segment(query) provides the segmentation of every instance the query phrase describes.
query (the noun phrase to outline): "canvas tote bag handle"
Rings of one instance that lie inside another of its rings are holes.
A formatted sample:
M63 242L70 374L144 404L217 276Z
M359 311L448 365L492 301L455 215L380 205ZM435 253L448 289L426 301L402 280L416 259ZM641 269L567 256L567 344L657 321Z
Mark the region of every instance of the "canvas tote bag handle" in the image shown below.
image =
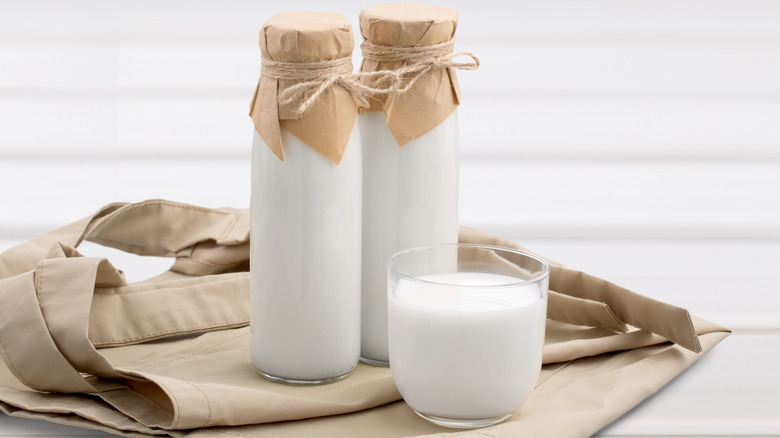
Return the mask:
M11 371L27 386L42 391L73 392L95 392L95 387L83 378L82 373L113 379L125 378L96 350L96 346L120 345L179 334L242 326L248 324L248 273L241 272L168 281L160 288L152 282L127 285L123 275L104 258L83 257L72 246L86 239L139 254L176 256L188 259L198 244L206 243L209 247L218 248L224 244L242 247L248 239L248 220L244 211L231 209L208 209L163 201L148 201L137 204L112 204L81 220L45 234L0 255L0 353ZM248 251L241 250L242 257L248 258Z
M549 287L548 318L560 322L591 327L602 327L617 332L626 332L628 324L648 332L659 335L691 351L699 353L702 349L689 312L685 309L645 297L609 282L549 260L551 271ZM485 243L528 251L512 242L472 229L461 227L459 238L460 242Z
M211 274L230 269L249 258L249 211L229 208L211 209L162 200L149 200L133 204L123 203L110 204L87 217L36 237L27 242L12 248L0 255L0 279L5 278L35 269L38 264L58 242L75 248L84 240L90 241L138 255L177 257L172 270L192 275Z
M96 284L89 321L89 336L97 347L125 345L181 334L245 326L249 319L248 302L249 216L247 210L227 208L211 209L163 200L151 200L133 204L121 203L110 204L87 217L44 234L0 254L0 279L36 270L41 261L48 258L81 256L74 250L52 256L50 252L74 247L85 239L136 254L175 257L171 270L191 277L166 282L164 286L154 281L105 289ZM214 275L233 271L240 271L232 274Z
M162 200L151 200L135 204L128 204L93 219L82 232L82 239L139 255L175 257L176 261L170 270L191 275L205 275L225 272L243 264L248 271L249 247L249 210L228 208L212 209Z
M115 368L106 357L97 350L88 336L91 304L96 285L104 287L122 287L125 283L124 276L104 258L79 257L72 247L60 243L59 248L54 248L47 259L41 260L34 271L0 280L0 355L8 368L20 382L32 389L44 392L79 393L94 394L146 427L170 429L181 422L177 411L171 408L171 401L158 382L142 374ZM171 381L171 385L183 385L187 383Z

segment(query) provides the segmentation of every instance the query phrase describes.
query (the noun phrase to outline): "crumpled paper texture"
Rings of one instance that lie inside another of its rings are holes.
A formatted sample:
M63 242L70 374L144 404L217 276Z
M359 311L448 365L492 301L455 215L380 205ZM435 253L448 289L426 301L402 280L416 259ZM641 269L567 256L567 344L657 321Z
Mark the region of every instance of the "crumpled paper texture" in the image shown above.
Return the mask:
M372 96L369 100L370 104L369 111L380 111L384 110L388 127L399 145L403 146L434 128L450 115L460 103L460 93L455 70L451 68L440 70L432 70L419 79L411 89L402 94L394 93ZM458 17L457 11L444 8L413 3L395 3L376 6L364 9L360 14L360 25L362 37L371 44L401 47L412 47L429 46L453 40L457 25ZM360 72L369 72L398 69L407 63L398 61L380 62L363 59Z
M358 109L358 103L349 91L337 86L329 87L311 107L301 114L294 111L296 102L280 106L277 95L286 88L295 85L297 81L274 79L261 75L250 108L250 114L256 130L274 154L284 161L284 156L281 138L281 128L285 129L336 164L341 160L354 125ZM259 44L263 58L281 62L305 62L333 60L352 56L354 38L350 24L346 17L338 14L313 12L280 13L266 21L260 33Z

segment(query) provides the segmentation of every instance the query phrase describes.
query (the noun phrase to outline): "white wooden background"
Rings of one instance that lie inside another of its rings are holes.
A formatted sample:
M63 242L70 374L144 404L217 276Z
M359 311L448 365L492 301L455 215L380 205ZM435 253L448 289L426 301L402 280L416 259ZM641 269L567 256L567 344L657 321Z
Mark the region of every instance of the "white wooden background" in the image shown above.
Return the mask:
M440 4L460 11L457 50L470 50L480 57L482 68L459 75L462 88L461 125L462 151L460 212L462 224L507 237L552 258L659 299L688 308L694 314L732 328L735 333L662 391L598 434L611 437L688 436L780 436L780 204L780 0L577 0L547 1L449 0ZM88 213L109 202L164 198L210 206L248 207L251 124L247 112L259 71L258 29L269 16L285 10L327 10L347 15L356 30L358 11L369 4L349 0L315 1L121 1L0 0L0 250ZM0 416L0 436L96 436L76 429ZM138 278L162 266L158 260L119 259L117 263ZM107 253L91 245L84 252Z

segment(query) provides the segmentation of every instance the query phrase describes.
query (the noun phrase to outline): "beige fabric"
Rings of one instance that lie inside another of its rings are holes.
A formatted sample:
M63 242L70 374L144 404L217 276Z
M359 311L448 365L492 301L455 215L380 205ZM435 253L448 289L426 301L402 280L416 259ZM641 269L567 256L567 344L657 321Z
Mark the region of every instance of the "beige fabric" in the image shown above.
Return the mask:
M550 285L557 293L551 295L542 375L531 398L509 421L485 430L458 432L434 426L417 417L400 399L389 370L362 364L345 380L325 386L295 387L268 382L257 375L248 356L248 223L246 210L204 208L157 200L134 204L112 204L82 220L33 239L0 255L0 390L0 409L7 413L131 436L161 435L172 436L408 436L437 434L464 436L588 436L649 396L728 335L728 330L708 322L691 318L684 309L651 300L599 279L554 263ZM105 259L82 257L74 247L86 239L139 254L176 256L171 270L141 283L127 284L122 274ZM460 240L516 247L513 243L464 227Z

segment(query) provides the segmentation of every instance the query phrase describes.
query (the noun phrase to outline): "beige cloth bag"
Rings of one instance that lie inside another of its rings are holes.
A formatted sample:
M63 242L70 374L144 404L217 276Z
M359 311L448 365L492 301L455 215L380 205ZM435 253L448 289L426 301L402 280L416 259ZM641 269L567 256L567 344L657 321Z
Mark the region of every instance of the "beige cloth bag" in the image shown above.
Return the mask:
M44 420L123 435L280 437L307 436L497 436L574 437L591 435L648 397L727 336L728 330L703 320L691 318L686 310L647 298L597 278L553 263L543 370L533 395L510 420L487 429L460 432L432 425L416 416L400 399L389 370L362 364L345 380L324 386L296 387L268 382L256 373L249 358L248 211L233 209L209 209L154 199L136 204L111 204L86 218L33 239L0 255L0 396L0 409L10 415ZM169 271L144 281L128 285L122 273L105 259L82 257L75 248L83 239L136 254L176 258ZM462 229L460 240L518 247L510 242L474 230Z

